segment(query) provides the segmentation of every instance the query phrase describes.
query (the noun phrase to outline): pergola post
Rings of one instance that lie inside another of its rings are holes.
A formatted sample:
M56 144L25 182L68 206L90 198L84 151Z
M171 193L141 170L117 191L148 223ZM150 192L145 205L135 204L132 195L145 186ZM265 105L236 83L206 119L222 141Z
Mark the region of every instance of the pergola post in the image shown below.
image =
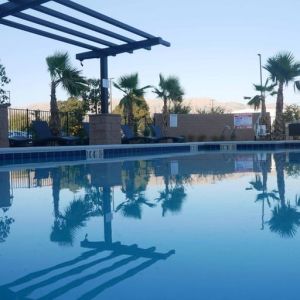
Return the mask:
M101 113L103 114L107 114L108 112L109 105L108 101L109 97L109 90L108 92L109 87L108 72L108 57L106 56L100 58L100 62L101 86Z
M9 147L8 130L9 132L8 123L8 109L9 105L7 104L0 104L0 148L5 147Z

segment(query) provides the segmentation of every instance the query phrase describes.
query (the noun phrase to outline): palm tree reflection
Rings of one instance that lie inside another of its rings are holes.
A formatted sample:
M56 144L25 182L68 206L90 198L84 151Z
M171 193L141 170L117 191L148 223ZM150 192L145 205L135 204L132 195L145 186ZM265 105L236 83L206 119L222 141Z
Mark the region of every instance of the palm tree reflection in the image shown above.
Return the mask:
M285 238L291 238L295 236L297 229L300 224L300 214L297 210L296 207L292 207L290 203L286 201L285 194L285 176L284 172L286 160L286 153L275 153L274 156L277 178L277 183L280 203L273 208L271 218L268 223L271 231L276 233Z
M161 203L162 211L162 216L165 216L168 211L174 214L179 213L182 209L183 204L186 199L187 195L185 191L185 184L191 182L191 177L188 175L172 175L166 172L165 171L164 176L164 180L165 190L161 191L157 201Z
M143 205L151 208L155 207L155 204L150 202L146 197L145 194L150 177L151 171L151 162L147 161L129 161L123 163L122 170L121 178L122 182L121 191L125 194L126 200L117 206L115 210L116 212L120 211L123 216L131 218L140 219L142 218Z
M100 189L94 188L90 188L88 193L81 197L72 201L62 214L58 212L56 216L50 237L51 241L55 241L62 245L73 245L74 235L76 231L80 228L85 226L88 219L95 216L99 216L103 214L101 206L102 204L102 193Z

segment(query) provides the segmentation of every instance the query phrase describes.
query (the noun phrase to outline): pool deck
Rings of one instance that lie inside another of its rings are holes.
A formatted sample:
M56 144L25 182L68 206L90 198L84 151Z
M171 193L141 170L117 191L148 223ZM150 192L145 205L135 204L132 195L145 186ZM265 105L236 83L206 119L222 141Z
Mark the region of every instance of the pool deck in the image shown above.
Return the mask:
M156 144L137 144L115 145L72 146L31 147L19 148L0 148L0 165L7 165L58 162L95 162L108 161L118 159L136 159L148 157L161 157L182 154L186 155L191 154L193 155L208 152L222 152L226 153L244 151L259 151L300 150L300 141L285 140L283 141L235 141L213 142L174 143Z

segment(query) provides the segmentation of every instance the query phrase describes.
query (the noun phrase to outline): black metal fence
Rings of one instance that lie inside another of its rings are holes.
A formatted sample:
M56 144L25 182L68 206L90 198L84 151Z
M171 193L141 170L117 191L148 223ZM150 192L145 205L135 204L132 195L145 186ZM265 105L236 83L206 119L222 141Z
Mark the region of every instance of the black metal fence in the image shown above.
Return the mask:
M32 133L31 123L38 120L45 121L49 123L50 117L50 113L49 111L22 109L9 108L9 112L8 116L9 120L9 136L24 136L30 138L32 137L33 131ZM73 131L76 126L81 127L82 125L82 121L80 117L74 113L70 112L59 112L60 120L60 132L61 136L73 134L72 130ZM88 116L85 116L83 119L84 122L88 122Z

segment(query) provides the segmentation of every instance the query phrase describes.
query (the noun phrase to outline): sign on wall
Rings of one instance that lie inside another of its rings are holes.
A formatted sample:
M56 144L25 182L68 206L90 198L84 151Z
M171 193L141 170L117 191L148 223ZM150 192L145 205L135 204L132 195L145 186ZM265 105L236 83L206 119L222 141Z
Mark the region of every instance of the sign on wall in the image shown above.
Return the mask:
M252 114L235 114L234 117L234 127L238 129L252 129L253 127L253 123Z
M170 127L176 128L178 125L178 121L177 114L170 114Z

